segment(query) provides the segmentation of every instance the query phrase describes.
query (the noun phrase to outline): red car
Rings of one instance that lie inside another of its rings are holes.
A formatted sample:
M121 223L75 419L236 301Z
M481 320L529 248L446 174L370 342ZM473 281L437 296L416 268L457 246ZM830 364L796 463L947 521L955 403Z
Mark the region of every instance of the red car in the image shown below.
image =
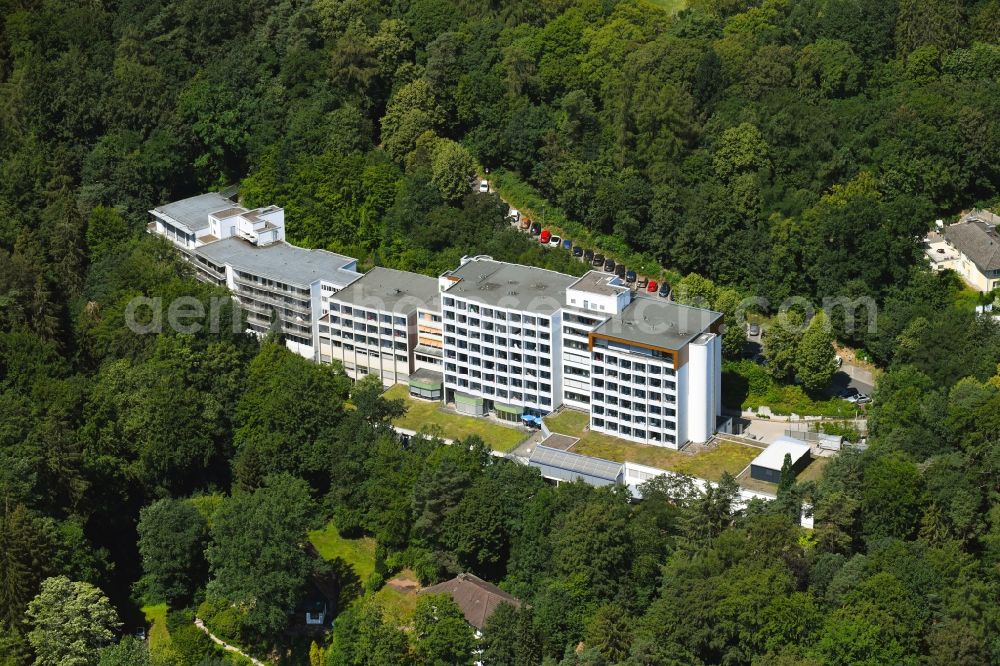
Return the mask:
M658 288L658 283L654 280L649 280L647 287L647 293L655 293Z
M550 240L551 234L549 230L543 229L540 236L539 241L542 244L548 244Z

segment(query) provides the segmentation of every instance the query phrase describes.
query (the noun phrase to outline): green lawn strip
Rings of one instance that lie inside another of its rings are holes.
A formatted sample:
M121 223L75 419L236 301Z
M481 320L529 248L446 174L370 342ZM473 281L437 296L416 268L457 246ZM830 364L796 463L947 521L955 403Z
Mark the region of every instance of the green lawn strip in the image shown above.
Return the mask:
M588 422L588 414L579 411L564 409L557 414L545 419L547 427L553 432L579 437L580 441L571 448L572 452L619 462L630 462L678 472L718 482L724 471L736 476L761 452L759 448L722 440L714 449L694 453L676 451L663 447L639 444L601 433L583 430Z
M635 252L619 236L596 233L586 228L583 224L569 219L559 207L549 202L530 185L525 182L516 174L504 169L498 169L490 173L489 178L494 188L510 205L551 231L556 235L571 239L574 243L582 245L626 265L639 274L653 279L675 283L681 278L681 274L663 267L650 255Z
M172 646L170 634L166 623L167 607L166 603L151 605L146 605L141 609L144 614L146 622L149 624L148 635L149 647L151 654L155 655L172 650Z
M324 559L329 560L340 558L346 562L352 567L362 583L367 580L375 570L375 540L370 537L363 537L355 539L350 539L342 537L334 524L330 522L323 529L310 531L308 535L310 541Z
M392 423L398 427L455 440L461 439L476 434L493 449L502 452L510 451L529 435L518 428L503 426L483 418L464 416L444 411L439 403L410 398L407 385L398 384L392 387L384 394L387 399L402 399L407 407L407 413Z

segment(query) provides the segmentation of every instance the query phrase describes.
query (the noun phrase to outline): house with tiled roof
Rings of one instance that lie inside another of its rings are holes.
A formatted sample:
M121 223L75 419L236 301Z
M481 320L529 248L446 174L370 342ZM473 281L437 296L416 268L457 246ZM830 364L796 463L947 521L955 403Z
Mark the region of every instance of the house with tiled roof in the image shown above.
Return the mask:
M450 580L422 589L419 594L449 594L462 611L467 622L479 631L483 629L488 619L501 603L508 603L519 608L523 604L520 600L490 583L468 573L463 573Z
M961 222L947 226L944 233L947 243L959 254L950 266L972 287L982 292L988 292L1000 287L1000 233L996 230L1000 221L1000 216L985 210L974 210L962 217Z

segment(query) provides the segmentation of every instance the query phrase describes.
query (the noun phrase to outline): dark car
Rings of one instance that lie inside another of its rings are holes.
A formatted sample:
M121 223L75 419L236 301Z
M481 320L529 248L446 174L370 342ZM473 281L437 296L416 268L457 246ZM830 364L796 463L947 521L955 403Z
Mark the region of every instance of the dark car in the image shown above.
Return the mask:
M846 387L838 393L839 397L846 400L850 400L852 398L856 398L859 394L858 389L853 387Z
M572 249L572 241L569 239L563 239L562 244L563 249L568 250Z
M616 276L620 278L624 278L626 273L626 269L624 264L619 264L615 267L614 271Z
M530 226L530 231L531 235L536 236L540 236L542 229L540 223L535 222Z
M616 264L615 260L609 258L605 262L603 268L605 272L614 272L615 268L616 268Z
M602 254L594 254L592 265L595 267L603 267L605 260L605 256Z
M572 249L572 255L575 257L582 257L584 254L584 249L580 246L574 246Z
M670 292L670 286L666 283L662 283L659 290L658 295L663 298L669 297Z
M625 273L625 280L628 284L632 284L636 282L637 276L635 271L630 270Z
M583 259L589 263L593 261L594 257L594 251L590 249L586 249L583 254Z

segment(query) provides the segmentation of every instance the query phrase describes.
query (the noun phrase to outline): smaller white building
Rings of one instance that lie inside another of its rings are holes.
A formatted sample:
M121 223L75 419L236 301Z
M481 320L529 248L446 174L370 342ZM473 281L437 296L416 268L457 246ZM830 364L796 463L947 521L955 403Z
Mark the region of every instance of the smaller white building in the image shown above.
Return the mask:
M776 484L780 482L781 472L786 455L790 457L794 473L797 474L811 462L810 445L799 440L784 436L773 442L750 463L750 478Z

